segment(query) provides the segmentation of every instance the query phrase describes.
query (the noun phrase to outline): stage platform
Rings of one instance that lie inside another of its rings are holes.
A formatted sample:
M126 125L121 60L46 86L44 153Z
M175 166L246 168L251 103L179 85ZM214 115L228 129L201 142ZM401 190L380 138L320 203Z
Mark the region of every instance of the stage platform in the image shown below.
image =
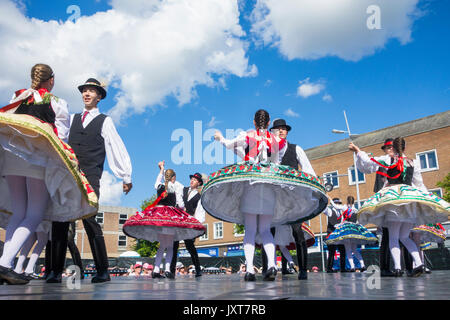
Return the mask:
M211 275L205 274L197 279L191 276L179 276L176 280L126 277L113 277L111 282L99 284L91 284L90 279L81 280L80 288L68 288L66 280L59 284L48 284L41 280L35 280L26 285L17 286L5 285L0 286L0 300L7 300L181 300L319 300L325 299L364 300L450 300L450 270L438 271L415 278L411 278L404 276L400 278L379 278L377 274L361 273L308 273L308 280L297 280L297 275L278 276L274 282L263 282L260 274L255 282L245 282L242 275L234 274L230 275L220 274Z

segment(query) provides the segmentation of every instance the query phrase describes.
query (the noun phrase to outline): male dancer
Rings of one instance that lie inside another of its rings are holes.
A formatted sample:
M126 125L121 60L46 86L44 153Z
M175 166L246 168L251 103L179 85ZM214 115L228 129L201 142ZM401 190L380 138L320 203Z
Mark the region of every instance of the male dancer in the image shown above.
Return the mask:
M282 165L286 165L296 169L301 168L302 171L314 176L316 175L305 152L300 146L287 142L284 148L279 151L279 158ZM301 228L301 223L299 224L292 225L292 232L295 240L297 252L297 257L299 269L298 280L307 280L307 247L303 232ZM291 126L287 125L285 119L278 119L273 122L273 126L270 130L282 139L287 139L288 134L291 129ZM263 269L265 271L265 263L267 260L263 247L262 249ZM284 273L282 274L287 274L286 267L286 260L283 256ZM271 230L273 234L275 230Z
M340 272L346 272L346 253L344 245L328 245L328 252L327 269L327 273L331 273L336 272L333 268L334 256L337 249L340 254ZM335 229L335 225L339 223L342 216L342 212L340 212L331 205L326 208L324 212L328 217L327 234L327 238ZM333 198L332 201L336 204L343 204L339 198Z
M98 80L91 78L78 87L83 99L85 106L83 114L71 115L71 127L69 135L69 144L73 149L77 157L81 169L98 197L100 197L100 179L102 175L105 158L107 156L109 165L115 176L123 181L123 191L126 195L132 188L131 178L132 168L128 153L117 131L111 118L101 113L98 109L98 103L105 98L107 93ZM92 278L92 283L111 281L108 270L108 258L102 228L93 216L82 220L88 237L97 272L96 276ZM52 270L47 279L48 283L60 283L64 267L67 248L69 223L53 223L52 230L53 235L51 252L52 256L51 262Z
M183 201L185 206L184 210L190 215L194 216L199 201L201 197L197 189L203 185L203 181L202 177L200 173L195 173L194 175L190 175L190 187L183 187ZM199 259L197 251L195 245L194 246L195 239L185 239L184 241L186 248L190 254L193 263L195 267L196 271L195 277L201 277L201 271ZM179 241L175 241L173 248L173 254L171 263L170 268L171 273L175 275L177 258L177 254L179 246Z

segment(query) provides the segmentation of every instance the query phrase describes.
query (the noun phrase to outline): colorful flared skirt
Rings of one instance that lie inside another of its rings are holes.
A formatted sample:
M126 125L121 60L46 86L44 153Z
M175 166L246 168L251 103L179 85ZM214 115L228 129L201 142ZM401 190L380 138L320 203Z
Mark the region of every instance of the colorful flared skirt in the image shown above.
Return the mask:
M328 235L325 241L327 245L335 245L344 244L345 240L350 240L354 243L358 244L368 244L375 243L379 240L373 233L360 224L350 222L346 222L341 224L337 226L333 232Z

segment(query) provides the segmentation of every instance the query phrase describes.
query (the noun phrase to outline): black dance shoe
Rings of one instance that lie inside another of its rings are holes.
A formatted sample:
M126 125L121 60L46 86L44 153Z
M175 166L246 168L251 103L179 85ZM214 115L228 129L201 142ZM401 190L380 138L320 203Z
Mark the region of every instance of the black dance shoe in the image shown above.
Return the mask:
M357 271L355 270L357 269L353 268L348 271L348 272L353 273Z
M202 276L202 272L200 271L196 271L195 276L195 278L201 277Z
M419 266L415 268L410 272L408 272L407 276L410 277L419 277L424 271L424 266L422 265L420 266Z
M368 269L365 267L360 268L358 269L361 273L366 271Z
M8 283L10 285L23 285L29 283L29 281L24 275L16 273L13 269L0 266L0 279L2 279Z
M171 279L175 279L175 277L173 273L169 271L165 271L164 275L165 275L166 278Z
M246 273L244 279L246 281L256 281L256 277L255 274L254 274L247 272Z
M393 277L396 275L390 270L381 270L380 275L382 277Z
M105 271L101 271L103 272L98 271L95 277L92 278L91 283L101 283L109 281L111 281L111 279L108 271L107 270Z
M331 269L329 269L325 272L330 273L337 273L337 270Z
M274 281L277 273L277 269L276 271L275 267L270 267L264 275L263 277L263 281Z
M51 271L49 275L48 275L46 279L46 283L61 283L62 281L62 273L58 273L53 271Z
M300 270L298 276L298 280L307 280L307 270Z
M160 274L159 272L152 272L152 277L153 279L158 278L165 278L165 276Z
M430 274L433 272L431 270L425 267L424 270L424 271L426 274Z
M399 269L395 269L393 273L394 275L394 277L402 277L403 275L403 271Z

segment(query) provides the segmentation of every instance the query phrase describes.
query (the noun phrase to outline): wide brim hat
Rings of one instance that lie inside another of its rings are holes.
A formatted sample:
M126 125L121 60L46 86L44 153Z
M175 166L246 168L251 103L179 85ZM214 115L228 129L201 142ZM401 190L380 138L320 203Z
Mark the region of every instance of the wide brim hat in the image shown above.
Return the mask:
M277 119L275 120L274 120L272 128L270 128L270 130L278 128L283 126L286 127L287 131L289 131L291 130L291 126L287 125L285 120L283 119Z
M393 143L394 139L389 139L391 138L387 139L386 139L383 146L381 148L383 151L386 147L390 146L393 146Z
M200 173L196 173L193 175L188 176L191 178L189 179L196 178L199 182L201 187L203 185L203 181L202 177Z
M99 91L102 96L102 100L106 98L107 94L107 93L103 85L97 80L93 78L89 78L85 83L79 86L78 87L78 88L81 94L84 88L89 86L94 87Z

